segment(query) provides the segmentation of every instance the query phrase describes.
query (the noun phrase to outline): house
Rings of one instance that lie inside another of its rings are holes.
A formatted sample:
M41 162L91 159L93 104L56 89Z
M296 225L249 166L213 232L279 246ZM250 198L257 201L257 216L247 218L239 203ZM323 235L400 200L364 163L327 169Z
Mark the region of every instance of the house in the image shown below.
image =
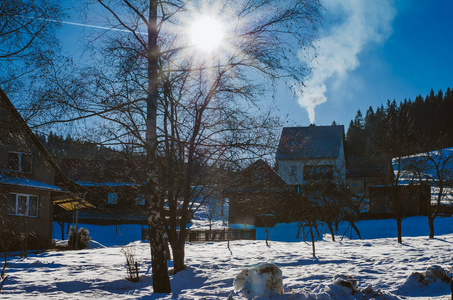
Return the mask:
M344 184L346 179L346 164L344 148L344 126L319 126L297 127L287 127L283 128L276 155L277 165L277 171L281 178L289 185L303 185L324 180Z
M2 234L0 241L0 251L16 250L20 247L19 243L28 242L27 249L47 247L51 245L52 237L52 223L54 211L54 200L68 202L77 201L77 197L69 191L75 187L63 174L58 166L30 129L2 90L0 88L0 230Z
M238 174L234 184L224 192L229 199L229 224L247 224L261 226L271 226L276 222L287 222L293 219L292 210L295 189L287 184L264 160L258 160L249 166Z
M385 185L370 187L370 206L369 211L366 215L367 218L382 218L391 217L394 213L394 205L401 204L400 210L402 211L405 216L422 215L426 215L428 206L431 200L431 186L416 184L414 185L399 185L395 186L389 185ZM394 202L395 197L398 197L398 203Z
M108 225L109 224L147 224L147 214L144 195L142 188L145 181L145 174L143 157L134 157L122 158L118 157L107 158L101 159L97 158L89 159L63 159L60 165L63 173L69 178L85 189L85 200L92 204L97 208L88 208L80 210L78 214L79 221L82 223ZM70 223L72 218L71 214L62 210L58 210L56 216L56 221Z
M356 197L368 199L370 194L370 187L373 187L377 185L383 185L389 183L391 172L389 172L390 166L390 161L378 157L347 156L347 163L346 184L350 190Z
M393 185L387 184L370 188L370 208L369 213L370 217L375 217L392 213L392 200L396 192L402 199L404 215L425 215L438 209L437 213L451 213L453 172L453 148L445 148L440 149L401 157L396 157L391 160L392 168L388 168L393 171Z

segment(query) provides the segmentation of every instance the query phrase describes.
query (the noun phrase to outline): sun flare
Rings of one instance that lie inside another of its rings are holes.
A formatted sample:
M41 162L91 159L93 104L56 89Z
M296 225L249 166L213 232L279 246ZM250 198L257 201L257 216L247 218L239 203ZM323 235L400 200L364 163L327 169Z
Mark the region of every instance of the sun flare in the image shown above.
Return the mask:
M193 23L190 29L190 39L193 45L206 52L211 52L220 46L224 37L224 31L222 23L218 20L212 17L208 16L204 16L198 20Z

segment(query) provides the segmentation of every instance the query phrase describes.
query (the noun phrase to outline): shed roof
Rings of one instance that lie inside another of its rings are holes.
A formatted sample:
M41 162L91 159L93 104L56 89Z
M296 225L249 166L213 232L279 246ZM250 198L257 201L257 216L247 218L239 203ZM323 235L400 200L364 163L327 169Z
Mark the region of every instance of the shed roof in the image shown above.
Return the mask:
M276 156L277 160L290 160L312 158L335 158L340 155L340 151L344 137L344 125L339 125L337 126L320 126L298 127L287 127L283 128L282 133L278 147Z

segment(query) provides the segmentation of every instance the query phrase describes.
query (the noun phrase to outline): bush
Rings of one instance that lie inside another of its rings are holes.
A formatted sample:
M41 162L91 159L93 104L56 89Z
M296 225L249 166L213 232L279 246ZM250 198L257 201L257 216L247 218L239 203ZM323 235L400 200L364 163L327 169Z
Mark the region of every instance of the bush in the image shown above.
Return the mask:
M88 229L82 228L79 229L78 233L77 235L77 230L76 227L72 226L68 235L68 246L73 249L75 249L76 247L76 236L78 237L78 241L77 246L78 249L85 249L88 245L88 244L91 240Z
M126 247L121 250L121 251L125 256L126 260L126 264L128 277L125 278L129 281L135 282L139 282L140 280L138 263L135 257L135 248L130 247Z

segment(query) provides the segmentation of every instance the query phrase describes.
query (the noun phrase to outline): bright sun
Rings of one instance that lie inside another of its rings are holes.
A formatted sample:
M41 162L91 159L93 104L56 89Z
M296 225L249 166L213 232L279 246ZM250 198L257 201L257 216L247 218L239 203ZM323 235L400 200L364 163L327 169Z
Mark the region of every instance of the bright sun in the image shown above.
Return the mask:
M198 20L193 23L190 29L190 39L193 44L202 50L206 52L211 52L218 47L221 43L224 37L224 30L221 22L214 18L209 16L204 16Z

